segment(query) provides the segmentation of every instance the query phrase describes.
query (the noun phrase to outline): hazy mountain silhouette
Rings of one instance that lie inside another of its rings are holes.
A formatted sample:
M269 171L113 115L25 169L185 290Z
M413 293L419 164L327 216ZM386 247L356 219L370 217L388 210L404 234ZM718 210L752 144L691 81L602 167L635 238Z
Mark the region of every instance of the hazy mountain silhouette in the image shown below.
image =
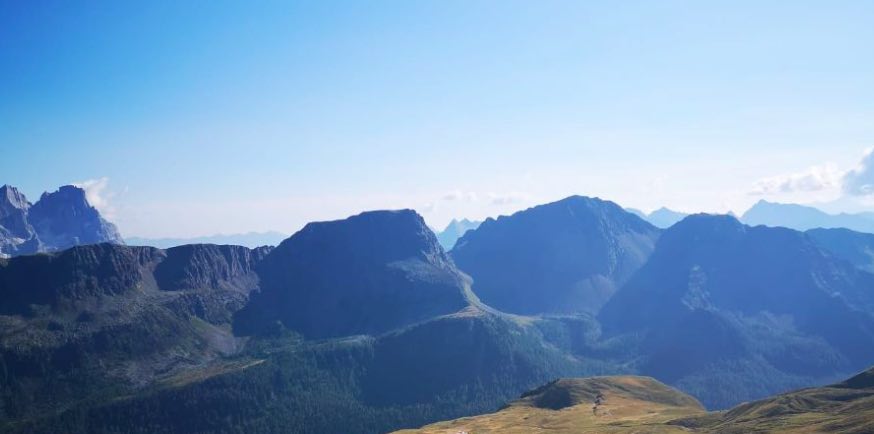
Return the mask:
M649 222L655 226L664 229L669 227L689 215L689 214L684 213L671 210L665 207L662 207L647 214L635 208L625 208L625 210Z
M461 220L454 219L443 229L445 230L436 233L438 241L445 250L448 251L452 249L458 239L470 230L476 229L482 222L478 221L472 221L465 218Z
M763 225L775 227L785 227L802 231L817 228L845 228L859 232L874 233L874 213L865 213L851 214L847 213L835 214L829 214L811 206L776 203L761 200L742 215L741 220L745 223L751 225Z
M269 231L267 232L251 232L236 234L220 234L209 236L182 238L158 238L136 237L125 237L125 243L130 245L143 246L150 246L164 249L183 245L196 244L237 245L252 248L263 246L276 246L289 236L275 231Z
M647 220L655 226L661 228L667 228L678 222L690 214L674 211L664 207L663 207L653 211L647 216Z

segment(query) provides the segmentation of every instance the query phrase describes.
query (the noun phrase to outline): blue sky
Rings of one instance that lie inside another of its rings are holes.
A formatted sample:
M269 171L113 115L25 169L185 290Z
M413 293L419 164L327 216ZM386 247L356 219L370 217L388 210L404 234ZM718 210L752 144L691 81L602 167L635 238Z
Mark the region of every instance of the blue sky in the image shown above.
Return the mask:
M848 172L864 170L863 155L874 143L874 2L696 2L692 1L632 2L391 1L387 2L16 2L0 0L0 182L19 186L31 199L62 184L87 182L96 200L128 236L189 236L257 230L295 231L307 221L342 217L366 209L410 207L419 210L432 225L442 226L452 217L484 218L574 194L596 195L645 210L664 205L686 211L741 211L757 200L815 202L847 210L874 209L871 198L841 185Z

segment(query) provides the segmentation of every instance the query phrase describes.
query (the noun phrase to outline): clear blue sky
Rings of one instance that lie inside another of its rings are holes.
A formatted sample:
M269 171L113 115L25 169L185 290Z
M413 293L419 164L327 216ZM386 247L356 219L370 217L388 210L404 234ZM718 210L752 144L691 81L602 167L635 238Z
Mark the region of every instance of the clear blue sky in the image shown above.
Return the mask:
M101 204L127 235L178 236L274 229L292 233L308 220L338 218L364 209L413 207L437 227L454 217L483 218L574 194L596 195L648 210L663 205L683 210L740 211L759 199L848 203L839 186L841 174L855 167L874 140L874 1L735 1L551 2L472 1L308 2L33 2L0 0L0 182L19 186L31 199L62 184L105 178ZM867 207L869 198L853 198L852 207Z

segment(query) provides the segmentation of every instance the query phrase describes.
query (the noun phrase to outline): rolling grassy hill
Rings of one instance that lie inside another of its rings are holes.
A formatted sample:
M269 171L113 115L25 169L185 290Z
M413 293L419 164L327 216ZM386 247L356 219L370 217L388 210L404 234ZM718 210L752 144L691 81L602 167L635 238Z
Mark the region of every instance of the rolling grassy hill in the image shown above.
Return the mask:
M437 423L415 430L398 431L405 434L428 434L465 432L472 433L490 432L499 433L616 433L635 432L660 433L684 432L686 428L666 423L674 419L705 414L704 409L698 401L649 377L627 376L559 379L525 394L496 413Z
M498 412L431 424L418 429L397 431L404 434L469 433L610 433L663 433L686 432L711 433L827 433L860 434L874 432L874 367L843 382L823 387L804 389L740 405L726 411L706 413L695 399L648 377L625 376L561 379L527 393Z

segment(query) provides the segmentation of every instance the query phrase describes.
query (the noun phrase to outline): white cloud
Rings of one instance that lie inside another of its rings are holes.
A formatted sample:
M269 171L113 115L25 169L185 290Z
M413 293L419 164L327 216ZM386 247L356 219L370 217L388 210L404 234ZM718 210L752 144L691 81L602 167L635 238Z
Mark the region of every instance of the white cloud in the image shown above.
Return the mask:
M755 182L749 194L756 195L772 195L805 192L816 192L840 189L846 172L842 171L834 163L827 163L822 165L812 167L802 172L774 176L760 179Z
M87 180L72 184L84 190L88 201L95 208L106 218L110 219L114 217L115 209L110 202L114 194L108 188L109 179L105 177Z
M416 210L423 213L429 213L433 212L436 208L436 204L433 202L427 202L418 209Z
M488 195L490 202L495 205L500 205L511 204L520 202L525 201L530 199L530 195L526 193L520 192L498 193L491 192Z
M874 147L866 151L860 163L856 168L845 173L842 179L843 192L850 195L857 196L868 196L874 194Z
M468 201L473 202L478 200L478 196L476 192L470 191L465 192L465 191L456 190L446 193L442 198L443 200L450 201Z

